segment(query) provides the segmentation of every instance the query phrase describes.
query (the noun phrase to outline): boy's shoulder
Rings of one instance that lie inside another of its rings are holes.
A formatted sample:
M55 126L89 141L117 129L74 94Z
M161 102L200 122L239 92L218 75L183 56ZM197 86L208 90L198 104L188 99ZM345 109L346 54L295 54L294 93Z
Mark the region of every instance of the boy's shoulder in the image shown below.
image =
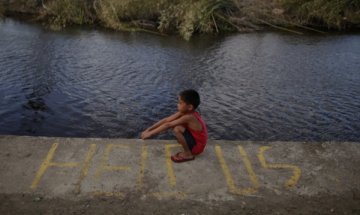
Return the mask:
M195 120L196 120L196 117L194 116L194 112L190 112L188 113L184 113L183 117L184 117L188 120L190 121Z

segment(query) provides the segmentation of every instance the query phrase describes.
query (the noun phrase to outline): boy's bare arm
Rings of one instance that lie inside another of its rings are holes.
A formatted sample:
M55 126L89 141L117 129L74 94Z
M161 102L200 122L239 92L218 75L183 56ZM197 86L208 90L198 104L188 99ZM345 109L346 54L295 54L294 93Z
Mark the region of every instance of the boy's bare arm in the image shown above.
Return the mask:
M145 130L146 131L150 131L158 127L167 122L170 122L178 118L182 115L180 112L178 112L176 113L171 115L165 118L164 118L153 125Z
M187 124L191 119L191 116L187 115L181 115L181 117L175 118L175 116L173 121L165 121L164 123L157 127L151 130L146 130L146 131L142 133L141 137L142 139L146 139L150 138L150 137L160 133L176 126L179 125ZM169 118L172 119L173 119L173 118Z

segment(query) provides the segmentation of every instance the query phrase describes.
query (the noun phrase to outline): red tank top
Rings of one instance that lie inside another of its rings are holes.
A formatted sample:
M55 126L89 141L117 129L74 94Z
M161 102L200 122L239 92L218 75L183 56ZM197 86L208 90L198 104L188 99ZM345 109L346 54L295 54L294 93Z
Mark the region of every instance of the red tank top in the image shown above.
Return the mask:
M192 135L194 138L196 142L196 144L192 149L192 154L197 155L203 152L204 149L207 143L208 138L208 134L206 126L204 122L199 113L195 111L193 114L200 123L202 128L200 131L197 131L192 129L187 126L186 127Z

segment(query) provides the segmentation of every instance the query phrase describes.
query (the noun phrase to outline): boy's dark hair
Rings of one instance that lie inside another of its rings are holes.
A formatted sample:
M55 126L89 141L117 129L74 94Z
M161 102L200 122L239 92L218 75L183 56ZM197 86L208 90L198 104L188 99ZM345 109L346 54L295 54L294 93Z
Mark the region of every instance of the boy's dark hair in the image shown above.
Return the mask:
M180 97L185 103L193 105L194 109L194 110L199 106L200 102L200 97L197 91L196 91L192 89L182 91L179 95Z

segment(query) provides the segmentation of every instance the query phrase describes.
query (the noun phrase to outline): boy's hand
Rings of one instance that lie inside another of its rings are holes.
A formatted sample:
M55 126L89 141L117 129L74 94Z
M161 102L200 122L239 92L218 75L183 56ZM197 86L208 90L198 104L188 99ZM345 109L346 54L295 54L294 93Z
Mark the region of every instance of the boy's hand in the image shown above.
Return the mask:
M151 136L150 132L146 130L141 134L141 139L145 140L146 139L150 138Z

